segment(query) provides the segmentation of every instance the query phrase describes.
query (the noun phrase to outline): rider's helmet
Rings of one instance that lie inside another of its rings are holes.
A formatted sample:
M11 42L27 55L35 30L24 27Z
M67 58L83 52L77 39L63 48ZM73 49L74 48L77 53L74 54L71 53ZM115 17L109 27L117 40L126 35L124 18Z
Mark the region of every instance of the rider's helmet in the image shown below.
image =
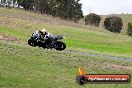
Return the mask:
M47 34L47 30L45 29L41 29L43 30L39 30L44 34Z

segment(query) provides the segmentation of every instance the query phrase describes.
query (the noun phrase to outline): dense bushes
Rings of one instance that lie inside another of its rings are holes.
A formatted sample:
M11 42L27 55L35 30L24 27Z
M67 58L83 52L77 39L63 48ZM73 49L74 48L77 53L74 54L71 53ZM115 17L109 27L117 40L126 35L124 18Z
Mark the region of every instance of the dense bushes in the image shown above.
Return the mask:
M127 34L132 37L132 23L128 23L128 25Z
M89 24L95 26L99 26L99 25L101 18L100 16L94 13L92 13L88 14L85 18L85 25Z
M109 31L117 33L120 33L121 30L123 25L122 20L120 17L112 16L114 17L109 17L105 19L104 24L105 29L107 29Z

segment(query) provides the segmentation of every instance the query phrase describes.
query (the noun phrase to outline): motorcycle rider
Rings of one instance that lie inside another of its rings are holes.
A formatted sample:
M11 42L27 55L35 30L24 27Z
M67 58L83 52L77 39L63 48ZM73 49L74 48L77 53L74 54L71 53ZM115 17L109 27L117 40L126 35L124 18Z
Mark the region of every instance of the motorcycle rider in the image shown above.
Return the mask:
M36 40L44 41L47 48L50 48L50 44L52 41L52 39L54 39L53 35L50 33L45 29L41 29L40 31L35 31L32 35L32 37Z
M40 31L36 31L32 34L32 38L35 40L41 40L43 34L44 33Z
M41 30L42 34L42 35L44 39L45 40L46 40L50 39L54 36L45 29L43 29Z

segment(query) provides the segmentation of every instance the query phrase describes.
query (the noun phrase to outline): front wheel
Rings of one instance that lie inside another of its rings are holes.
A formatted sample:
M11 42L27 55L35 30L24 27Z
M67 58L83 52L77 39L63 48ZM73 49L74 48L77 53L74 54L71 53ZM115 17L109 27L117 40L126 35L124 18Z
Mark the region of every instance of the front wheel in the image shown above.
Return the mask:
M64 42L60 41L56 41L55 44L55 48L56 50L60 50L60 51L65 49L66 48L66 44Z
M30 46L34 46L35 47L36 46L36 42L34 40L30 39L29 38L28 43Z

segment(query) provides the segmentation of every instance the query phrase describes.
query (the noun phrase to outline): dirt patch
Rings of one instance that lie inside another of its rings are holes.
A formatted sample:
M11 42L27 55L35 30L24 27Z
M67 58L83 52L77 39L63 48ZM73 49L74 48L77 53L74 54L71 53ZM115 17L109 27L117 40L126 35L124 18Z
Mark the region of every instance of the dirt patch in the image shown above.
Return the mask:
M83 64L86 64L85 66L90 68L95 68L107 70L118 71L116 70L121 71L128 72L126 71L132 72L132 66L130 65L123 65L114 63L102 62L98 62L91 60L89 61L84 61ZM85 63L89 63L88 67L87 64Z
M0 40L9 41L18 41L18 39L16 37L4 35L5 34L0 34Z
M6 18L2 17L0 17L0 24L8 24L9 23Z
M108 63L104 66L107 68L107 67L113 70L127 70L132 71L132 66L126 66L115 64Z

